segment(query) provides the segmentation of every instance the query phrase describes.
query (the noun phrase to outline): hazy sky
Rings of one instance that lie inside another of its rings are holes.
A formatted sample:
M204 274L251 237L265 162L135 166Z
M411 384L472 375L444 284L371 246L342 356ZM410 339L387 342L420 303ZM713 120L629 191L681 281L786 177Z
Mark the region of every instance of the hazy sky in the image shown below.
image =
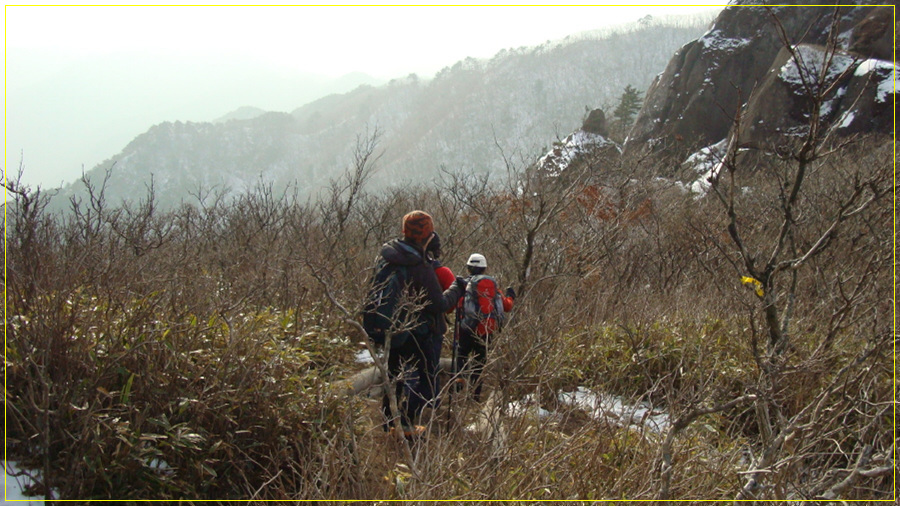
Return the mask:
M648 2L643 6L563 6L534 5L500 6L224 6L114 6L82 7L76 6L6 7L6 51L24 48L51 48L74 56L141 50L164 52L185 50L250 56L307 71L335 76L356 70L380 77L391 78L414 72L428 74L467 56L489 57L504 48L535 45L583 31L634 21L646 15L685 14L724 5L724 1L686 1L692 6L678 6L678 2Z
M86 170L118 152L130 140L157 122L178 120L209 121L243 105L288 111L304 104L275 102L276 93L266 91L272 79L265 85L237 83L232 73L210 84L212 72L195 63L247 65L247 74L262 75L261 67L292 77L304 72L334 77L359 71L384 80L415 73L425 78L465 57L488 58L505 48L536 45L580 32L631 22L648 15L687 14L724 7L726 1L698 1L679 7L676 2L648 2L642 6L616 6L582 2L577 6L535 5L495 6L238 6L192 6L5 6L5 87L6 163L14 173L24 153L26 182L51 186L76 179L83 165ZM119 71L107 77L97 62L118 59ZM149 87L137 93L141 83Z

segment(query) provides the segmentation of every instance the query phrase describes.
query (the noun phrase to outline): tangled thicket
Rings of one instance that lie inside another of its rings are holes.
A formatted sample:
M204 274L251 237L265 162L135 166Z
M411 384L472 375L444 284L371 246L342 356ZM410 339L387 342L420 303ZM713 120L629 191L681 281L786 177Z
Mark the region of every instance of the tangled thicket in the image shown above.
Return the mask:
M446 172L436 187L367 191L378 143L363 143L354 165L315 202L301 201L293 191L264 185L238 196L208 192L172 211L156 210L152 186L143 200L114 207L104 200L102 184L95 186L63 216L46 213L47 195L9 180L5 242L7 450L35 474L39 492L70 499L411 499L783 499L888 499L894 491L893 352L892 144L871 142L812 160L781 249L801 259L765 279L763 296L741 282L747 256L765 261L784 228L785 190L797 161L762 157L735 162L736 190L725 200L698 196L657 178L648 164L625 160L585 160L562 175L548 174L531 164L513 163L504 178ZM361 369L353 360L362 340L329 298L348 308L360 307L379 245L398 234L400 216L415 208L431 212L443 241L445 264L457 272L470 252L486 254L493 274L519 292L514 318L492 348L486 379L496 401L491 432L465 430L479 409L469 401L455 400L455 424L445 424L446 405L435 411L428 437L409 447L384 435L371 400L349 396L334 384ZM671 424L662 433L587 413L558 401L560 393L580 386L646 403L670 416ZM506 407L527 397L556 414L549 419ZM779 343L770 339L772 304L778 308ZM741 228L740 244L729 234L730 226Z

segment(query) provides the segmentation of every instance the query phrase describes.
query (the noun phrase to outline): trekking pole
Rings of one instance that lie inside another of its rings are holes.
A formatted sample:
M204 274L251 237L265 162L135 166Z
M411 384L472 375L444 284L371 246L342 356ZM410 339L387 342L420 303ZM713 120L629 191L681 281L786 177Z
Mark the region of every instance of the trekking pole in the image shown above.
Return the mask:
M455 312L454 326L451 359L451 376L449 384L448 396L447 425L448 431L450 430L452 421L451 413L452 409L452 400L453 392L456 388L457 358L458 342L459 338L460 324L461 308L458 303Z

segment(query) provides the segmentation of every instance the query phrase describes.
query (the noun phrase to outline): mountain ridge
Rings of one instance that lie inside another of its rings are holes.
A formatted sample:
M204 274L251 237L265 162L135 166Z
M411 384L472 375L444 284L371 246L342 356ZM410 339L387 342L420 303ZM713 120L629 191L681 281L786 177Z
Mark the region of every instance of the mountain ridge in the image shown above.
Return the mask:
M262 181L280 187L296 187L311 197L348 166L358 136L378 132L381 151L380 169L372 180L373 188L409 181L426 181L439 175L442 169L484 172L503 169L505 154L536 158L552 140L579 126L588 110L611 106L627 84L644 89L676 48L693 39L707 27L700 21L691 26L647 26L597 39L580 38L533 47L505 50L488 59L467 58L445 68L428 81L412 74L380 86L361 85L346 93L326 96L293 110L290 114L267 115L215 125L190 122L163 122L135 138L119 153L85 173L90 180L99 181L109 172L107 196L113 205L145 193L151 177L163 208L191 200L190 192L200 187L238 193ZM59 202L78 196L79 181L61 189ZM154 131L161 138L151 139Z

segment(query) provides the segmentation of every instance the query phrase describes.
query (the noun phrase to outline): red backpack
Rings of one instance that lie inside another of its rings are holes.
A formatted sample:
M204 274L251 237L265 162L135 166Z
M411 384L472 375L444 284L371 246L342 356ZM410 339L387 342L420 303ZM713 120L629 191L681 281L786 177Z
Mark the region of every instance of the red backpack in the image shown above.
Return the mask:
M492 277L485 275L475 275L469 279L463 302L463 317L462 324L479 335L484 336L501 330L505 319L502 297L497 287L496 281Z

